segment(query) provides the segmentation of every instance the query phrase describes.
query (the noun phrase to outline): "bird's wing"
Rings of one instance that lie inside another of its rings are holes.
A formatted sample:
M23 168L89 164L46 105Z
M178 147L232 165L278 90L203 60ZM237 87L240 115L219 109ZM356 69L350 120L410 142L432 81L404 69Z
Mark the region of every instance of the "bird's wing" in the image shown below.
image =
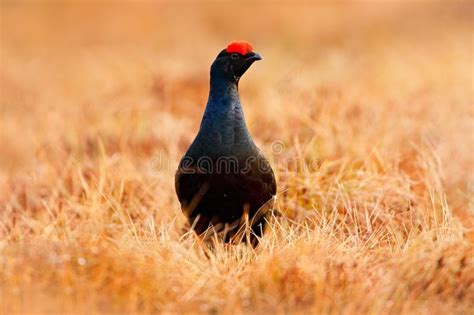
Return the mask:
M175 175L175 189L183 211L188 215L190 215L197 205L202 197L207 191L209 187L209 176L197 172L197 169L193 171L193 169L188 168L184 169L180 166Z
M263 204L270 199L276 194L276 183L274 173L267 159L259 152L255 160L249 164L248 171L244 172L237 177L237 184L250 195L251 199L259 204Z

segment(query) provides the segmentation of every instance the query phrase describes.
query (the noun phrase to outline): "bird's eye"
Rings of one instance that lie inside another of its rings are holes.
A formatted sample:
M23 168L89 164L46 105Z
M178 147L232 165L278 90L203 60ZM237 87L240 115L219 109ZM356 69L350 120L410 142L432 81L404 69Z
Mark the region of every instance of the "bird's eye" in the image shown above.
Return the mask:
M234 53L230 55L230 58L235 60L239 58L239 55L235 53Z

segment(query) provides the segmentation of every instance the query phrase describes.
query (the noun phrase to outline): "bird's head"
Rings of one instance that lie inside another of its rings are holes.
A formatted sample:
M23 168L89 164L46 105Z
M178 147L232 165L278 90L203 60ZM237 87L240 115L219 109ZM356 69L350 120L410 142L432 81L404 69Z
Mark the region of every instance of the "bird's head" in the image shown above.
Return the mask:
M223 50L217 56L211 67L211 77L217 78L237 83L240 78L255 61L262 60L262 58L259 54L254 52L251 44L244 41L235 41L237 42L232 42Z

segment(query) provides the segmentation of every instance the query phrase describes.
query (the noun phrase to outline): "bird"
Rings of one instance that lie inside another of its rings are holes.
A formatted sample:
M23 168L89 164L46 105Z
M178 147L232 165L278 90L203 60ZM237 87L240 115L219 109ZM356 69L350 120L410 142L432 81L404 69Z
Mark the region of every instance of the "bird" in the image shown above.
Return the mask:
M179 163L175 176L175 190L183 212L189 224L198 236L208 240L216 234L222 242L235 244L246 242L254 247L258 245L273 208L277 190L275 176L270 164L252 138L247 128L239 95L238 81L254 62L262 60L261 56L253 50L253 46L245 41L235 41L230 43L216 57L210 68L210 89L207 103L198 133Z

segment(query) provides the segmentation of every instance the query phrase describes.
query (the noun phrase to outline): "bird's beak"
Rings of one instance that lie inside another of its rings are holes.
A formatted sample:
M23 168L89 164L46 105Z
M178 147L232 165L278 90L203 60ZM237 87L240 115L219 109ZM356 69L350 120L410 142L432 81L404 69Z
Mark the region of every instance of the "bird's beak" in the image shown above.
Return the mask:
M248 53L247 56L246 60L248 61L252 61L252 62L260 60L264 60L263 59L258 53L250 52L252 53Z

